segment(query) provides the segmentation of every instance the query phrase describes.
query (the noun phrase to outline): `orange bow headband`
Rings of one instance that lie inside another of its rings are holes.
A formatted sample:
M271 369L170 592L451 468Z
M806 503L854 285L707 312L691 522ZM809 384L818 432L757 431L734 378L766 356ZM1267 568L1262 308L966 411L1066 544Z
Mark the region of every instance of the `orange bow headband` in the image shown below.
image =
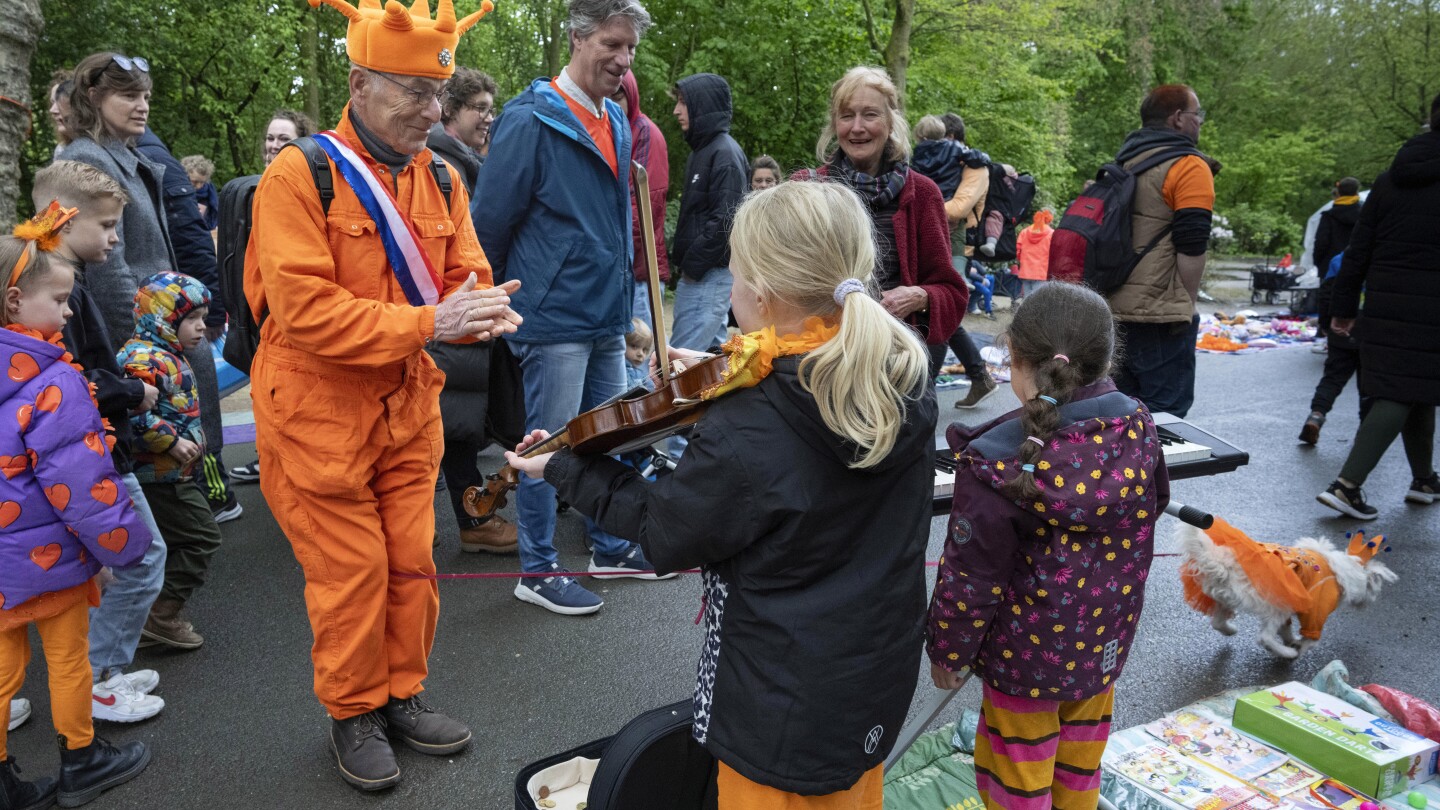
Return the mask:
M36 250L47 252L52 251L60 245L60 229L79 213L78 208L63 208L56 199L44 210L31 219L17 225L12 231L12 235L29 243L8 275L6 288L14 287L30 262L32 256Z

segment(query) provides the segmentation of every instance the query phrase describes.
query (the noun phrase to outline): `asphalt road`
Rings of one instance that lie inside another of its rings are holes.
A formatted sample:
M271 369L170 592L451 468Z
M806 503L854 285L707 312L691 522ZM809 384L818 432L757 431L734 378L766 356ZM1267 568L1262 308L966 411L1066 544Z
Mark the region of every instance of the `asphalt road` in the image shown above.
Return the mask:
M158 669L166 711L136 726L100 723L98 732L114 740L145 739L155 758L142 777L109 793L95 805L117 808L315 808L379 806L505 810L513 806L513 776L523 764L612 733L635 714L688 696L701 638L695 623L700 590L695 576L664 582L612 581L599 583L607 604L596 617L562 618L516 600L505 581L465 580L441 583L442 609L426 695L437 707L468 722L477 734L473 748L451 759L433 759L399 748L404 783L383 795L363 795L339 781L325 743L326 717L311 694L310 643L298 566L255 486L240 486L244 518L224 525L225 544L189 612L208 643L194 653L141 652L135 666ZM1386 532L1395 549L1385 560L1402 575L1369 610L1340 612L1327 626L1324 640L1294 664L1275 660L1255 643L1253 619L1233 638L1221 637L1181 602L1176 558L1157 558L1136 645L1117 690L1117 723L1131 726L1224 688L1308 678L1333 657L1347 661L1355 683L1380 682L1440 702L1438 608L1430 580L1440 548L1440 508L1403 504L1409 473L1397 443L1368 482L1366 492L1382 518L1366 528ZM1300 347L1247 356L1199 356L1199 395L1189 420L1252 453L1251 466L1214 478L1175 482L1174 498L1217 512L1257 538L1285 542L1304 536L1342 537L1356 522L1340 519L1313 500L1341 467L1357 422L1353 387L1344 394L1316 449L1295 442L1323 358ZM10 736L10 749L30 776L58 770L58 756L49 727L43 661L37 656L23 694L35 702L36 717ZM441 572L514 571L514 559L460 554L448 503L438 498L440 535L436 556ZM1015 406L1006 387L979 408L965 413L949 407L964 391L942 392L943 419L985 420ZM581 570L586 563L578 516L560 517L558 543L563 563ZM1166 520L1158 533L1158 552L1174 551L1174 523ZM226 448L231 465L253 459L253 445ZM978 706L978 687L971 685L951 707ZM943 521L934 521L929 558L938 557Z

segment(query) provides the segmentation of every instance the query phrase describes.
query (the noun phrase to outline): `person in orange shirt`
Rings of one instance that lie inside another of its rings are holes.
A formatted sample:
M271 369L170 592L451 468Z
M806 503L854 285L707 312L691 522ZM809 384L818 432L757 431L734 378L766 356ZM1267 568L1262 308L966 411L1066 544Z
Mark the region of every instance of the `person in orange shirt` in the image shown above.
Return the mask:
M1017 301L1022 300L1044 283L1048 279L1050 246L1054 231L1050 224L1055 216L1049 209L1042 209L1035 214L1032 225L1022 230L1017 236L1017 248L1018 268L1015 276L1021 279L1021 294Z
M432 170L426 137L440 117L444 81L452 74L457 39L492 6L457 21L450 0L442 0L432 21L426 3L350 6L343 0L324 0L348 17L349 100L334 131L312 136L328 157L334 194L326 210L302 149L282 149L255 190L254 221L245 269L246 301L263 327L251 374L262 492L303 569L312 631L315 692L331 717L329 739L343 780L365 791L392 787L401 777L389 740L396 738L421 753L449 756L471 743L469 728L433 710L421 697L440 604L432 554L434 491L443 444L438 398L444 378L423 348L431 343L484 340L514 331L521 320L507 305L519 282L491 287L491 269L473 232L466 187L451 168L448 200Z

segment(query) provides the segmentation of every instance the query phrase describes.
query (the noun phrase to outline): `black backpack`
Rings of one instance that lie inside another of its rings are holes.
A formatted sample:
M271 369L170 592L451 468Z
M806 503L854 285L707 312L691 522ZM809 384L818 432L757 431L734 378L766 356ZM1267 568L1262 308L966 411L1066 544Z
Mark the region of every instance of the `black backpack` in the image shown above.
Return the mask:
M1035 179L1029 174L1020 174L1014 178L1008 178L1003 166L989 161L987 168L989 175L989 184L980 221L967 235L969 244L977 248L985 243L984 228L984 217L997 210L1003 218L1003 227L992 257L979 253L973 257L980 261L1008 262L1017 259L1017 225L1028 216L1036 191Z
M222 354L227 363L248 375L260 340L260 328L268 313L261 313L258 321L250 308L244 290L244 272L246 253L253 221L253 197L262 175L251 175L234 179L225 185L220 193L218 238L219 270L222 292L228 308L229 327ZM305 136L286 144L298 148L306 156L323 211L326 215L335 196L333 173L328 155L313 137ZM445 162L432 151L431 170L449 208L452 197L451 177Z
M1094 182L1070 204L1057 224L1051 241L1049 271L1050 279L1084 283L1102 295L1110 293L1124 284L1140 261L1170 233L1171 227L1167 225L1150 243L1137 253L1133 248L1132 231L1135 192L1139 175L1166 162L1183 156L1201 154L1193 149L1164 150L1127 169L1118 163L1108 163L1098 171Z

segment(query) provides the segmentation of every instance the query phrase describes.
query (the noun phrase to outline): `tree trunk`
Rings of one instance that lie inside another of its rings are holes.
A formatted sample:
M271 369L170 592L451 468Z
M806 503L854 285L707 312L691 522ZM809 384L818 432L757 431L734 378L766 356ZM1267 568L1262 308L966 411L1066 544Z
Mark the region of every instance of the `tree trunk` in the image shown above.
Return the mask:
M304 89L305 93L304 112L313 121L317 122L321 121L320 96L320 67L318 42L321 36L319 10L307 10L306 34L302 36L302 68L305 72L304 77Z
M884 53L887 69L896 87L901 108L904 109L906 94L906 80L911 54L910 41L914 23L915 0L894 0L894 19Z
M563 30L562 25L566 16L566 4L557 0L545 0L545 17L547 24L547 35L544 51L544 75L553 77L558 76L567 59L568 53L568 32Z
M38 0L19 0L11 5L12 12L0 16L0 97L0 160L0 224L7 233L16 220L16 203L20 193L21 161L25 144L31 133L33 122L31 111L30 62L43 27L43 19Z

